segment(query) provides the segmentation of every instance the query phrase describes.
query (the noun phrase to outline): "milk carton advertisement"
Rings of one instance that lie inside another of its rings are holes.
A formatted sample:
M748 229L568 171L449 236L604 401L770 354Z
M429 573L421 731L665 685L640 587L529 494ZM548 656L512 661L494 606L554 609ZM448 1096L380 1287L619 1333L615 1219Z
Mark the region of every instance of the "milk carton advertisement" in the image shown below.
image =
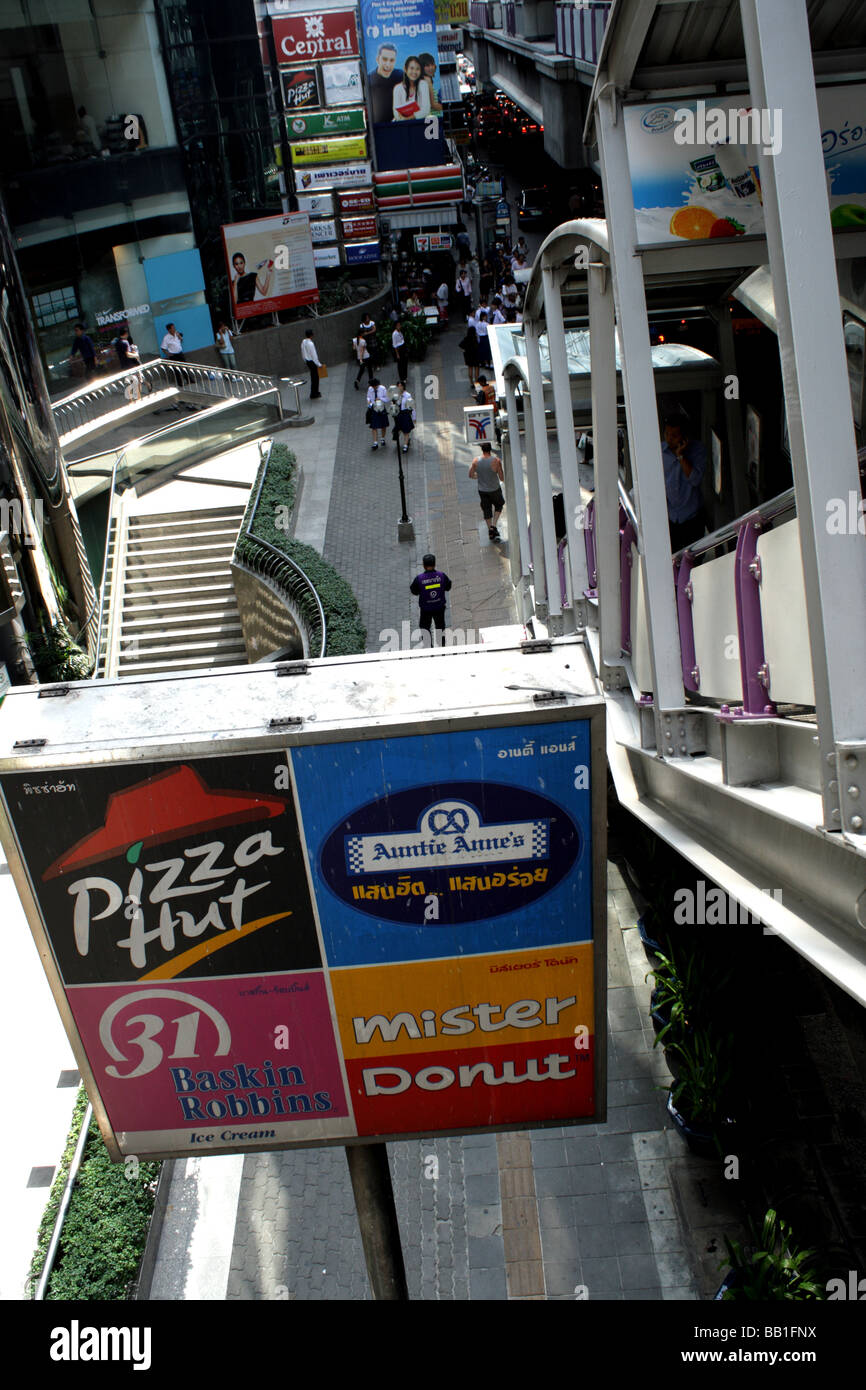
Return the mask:
M764 234L762 172L780 152L784 138L784 109L753 108L747 95L628 106L625 110L625 124L639 244L647 245L684 240L726 239ZM866 227L866 94L862 85L819 89L818 104L832 228Z

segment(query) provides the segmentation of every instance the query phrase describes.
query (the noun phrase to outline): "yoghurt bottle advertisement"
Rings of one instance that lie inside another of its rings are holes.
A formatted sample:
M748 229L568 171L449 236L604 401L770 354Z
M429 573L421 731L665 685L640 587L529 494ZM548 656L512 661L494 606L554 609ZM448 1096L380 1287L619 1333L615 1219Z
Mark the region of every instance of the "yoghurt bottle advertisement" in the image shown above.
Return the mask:
M752 109L748 95L626 106L625 127L639 245L765 234L761 178L762 167L780 151L784 137L784 111ZM819 89L817 96L832 228L866 227L866 88L860 85Z

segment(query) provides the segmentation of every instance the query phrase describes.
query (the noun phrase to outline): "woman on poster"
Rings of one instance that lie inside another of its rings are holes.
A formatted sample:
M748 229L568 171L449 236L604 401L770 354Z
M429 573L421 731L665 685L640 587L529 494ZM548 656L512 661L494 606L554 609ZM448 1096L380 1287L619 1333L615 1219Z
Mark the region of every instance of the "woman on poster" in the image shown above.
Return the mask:
M393 116L395 121L424 118L430 114L431 85L423 79L421 64L417 56L409 56L406 60L403 73L403 81L394 86L393 99Z
M232 257L232 287L236 304L245 303L268 298L274 261L265 259L257 265L254 271L247 272L244 253L237 252Z

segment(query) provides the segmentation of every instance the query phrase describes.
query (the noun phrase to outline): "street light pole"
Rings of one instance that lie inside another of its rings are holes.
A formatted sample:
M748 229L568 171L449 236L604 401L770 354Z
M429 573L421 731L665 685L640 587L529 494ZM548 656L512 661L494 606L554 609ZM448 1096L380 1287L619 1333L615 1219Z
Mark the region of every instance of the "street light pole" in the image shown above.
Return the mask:
M399 431L396 426L396 416L392 433L393 432L397 454L401 504L401 516L398 526L398 541L414 541L415 535L412 521L408 514L405 487L405 479L402 462Z

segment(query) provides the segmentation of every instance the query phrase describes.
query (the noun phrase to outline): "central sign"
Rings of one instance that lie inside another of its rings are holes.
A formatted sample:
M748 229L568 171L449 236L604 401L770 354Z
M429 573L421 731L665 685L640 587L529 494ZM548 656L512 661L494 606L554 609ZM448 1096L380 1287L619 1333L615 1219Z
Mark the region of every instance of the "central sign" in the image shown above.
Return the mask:
M274 41L278 63L292 63L307 62L314 59L331 59L359 55L358 36L354 9L316 11L272 19Z

